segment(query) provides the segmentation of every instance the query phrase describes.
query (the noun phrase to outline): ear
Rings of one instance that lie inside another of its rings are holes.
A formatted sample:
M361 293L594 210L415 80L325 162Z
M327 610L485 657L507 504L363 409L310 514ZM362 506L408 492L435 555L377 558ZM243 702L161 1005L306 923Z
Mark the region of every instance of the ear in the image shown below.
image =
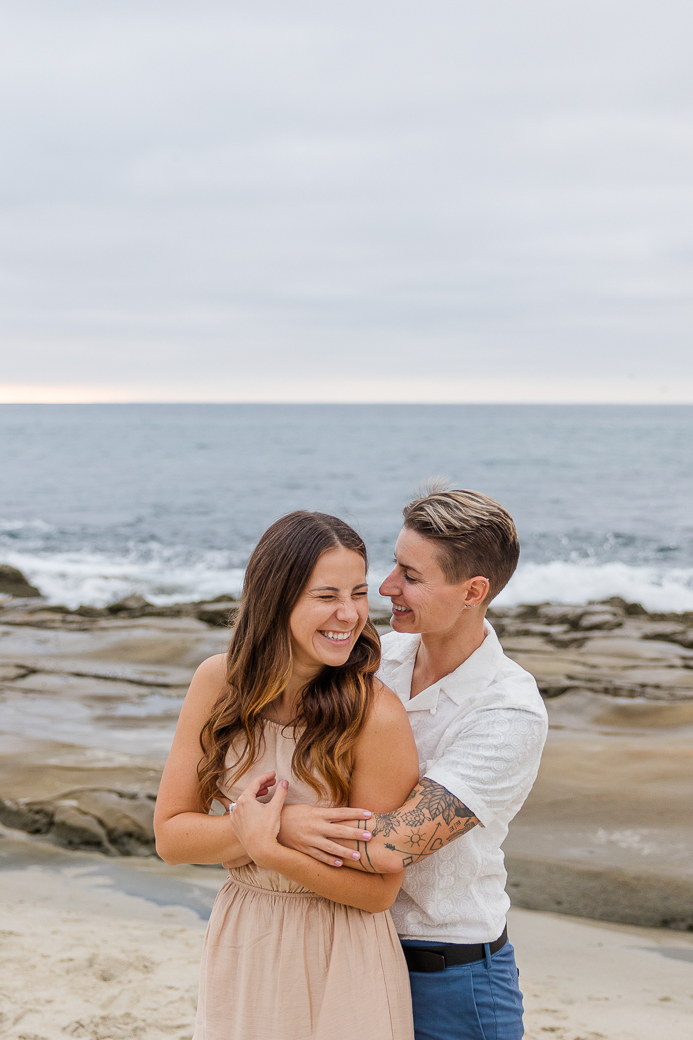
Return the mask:
M488 578L481 576L476 576L465 581L466 591L465 608L477 608L481 606L485 600L490 590L490 583Z

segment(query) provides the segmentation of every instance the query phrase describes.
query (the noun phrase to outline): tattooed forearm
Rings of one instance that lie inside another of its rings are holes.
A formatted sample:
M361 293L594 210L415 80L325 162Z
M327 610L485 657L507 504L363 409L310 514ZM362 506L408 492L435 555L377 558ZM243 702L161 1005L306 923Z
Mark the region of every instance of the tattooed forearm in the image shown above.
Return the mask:
M357 826L371 831L371 841L358 843L361 862L350 864L364 870L375 872L382 870L382 853L386 852L388 864L392 864L394 852L397 865L405 868L432 854L471 829L480 822L472 811L446 789L433 781L423 778L412 791L404 805L398 810L373 816L368 822L362 821Z

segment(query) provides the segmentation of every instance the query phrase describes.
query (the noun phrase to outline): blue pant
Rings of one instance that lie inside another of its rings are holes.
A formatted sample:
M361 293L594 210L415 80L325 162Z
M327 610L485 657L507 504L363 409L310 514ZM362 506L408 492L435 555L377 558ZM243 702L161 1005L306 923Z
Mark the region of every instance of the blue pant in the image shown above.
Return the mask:
M429 973L410 972L415 1032L415 1040L520 1040L524 1036L522 995L519 988L517 969L512 944L507 943L493 955L486 946L486 959L469 964L449 967L442 971ZM445 945L440 943L403 940L402 945L423 947Z

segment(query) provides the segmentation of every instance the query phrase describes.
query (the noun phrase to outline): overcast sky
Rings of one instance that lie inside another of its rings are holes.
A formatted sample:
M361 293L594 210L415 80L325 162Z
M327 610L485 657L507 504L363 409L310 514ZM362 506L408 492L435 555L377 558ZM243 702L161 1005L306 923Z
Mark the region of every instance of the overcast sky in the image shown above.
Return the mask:
M419 0L330 2L183 0L0 0L1 400L268 400L693 401L693 5L690 0Z

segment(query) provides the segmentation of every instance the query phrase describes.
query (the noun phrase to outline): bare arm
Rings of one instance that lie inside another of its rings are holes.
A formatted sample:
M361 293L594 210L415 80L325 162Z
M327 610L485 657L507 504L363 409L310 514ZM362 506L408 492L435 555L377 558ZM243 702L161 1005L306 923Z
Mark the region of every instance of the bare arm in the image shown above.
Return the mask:
M432 854L465 834L480 822L471 810L441 785L424 777L413 789L405 803L397 810L387 813L375 813L370 821L357 822L357 827L370 831L371 838L356 843L356 847L362 854L359 860L344 859L345 864L361 870L383 873L390 871L397 872Z
M163 774L158 795L154 820L157 852L169 864L191 863L202 864L215 864L227 861L236 863L249 862L246 851L236 835L232 818L228 815L210 816L203 810L198 791L197 767L203 753L200 741L200 733L225 683L225 655L218 655L203 662L196 671L181 711L172 747ZM269 778L269 787L275 782L272 774Z
M243 794L234 811L238 833L256 862L279 872L319 895L337 902L373 912L379 912L389 907L395 899L403 877L403 868L383 874L369 870L369 874L345 872L320 862L310 856L283 846L276 840L280 821L268 840L267 832L260 838L259 826L264 807L257 803L252 806ZM412 734L404 709L394 694L379 684L378 696L372 712L357 745L350 797L352 803L362 801L367 790L371 804L384 813L401 802L418 773L418 760ZM360 818L364 815L361 810L353 810Z

